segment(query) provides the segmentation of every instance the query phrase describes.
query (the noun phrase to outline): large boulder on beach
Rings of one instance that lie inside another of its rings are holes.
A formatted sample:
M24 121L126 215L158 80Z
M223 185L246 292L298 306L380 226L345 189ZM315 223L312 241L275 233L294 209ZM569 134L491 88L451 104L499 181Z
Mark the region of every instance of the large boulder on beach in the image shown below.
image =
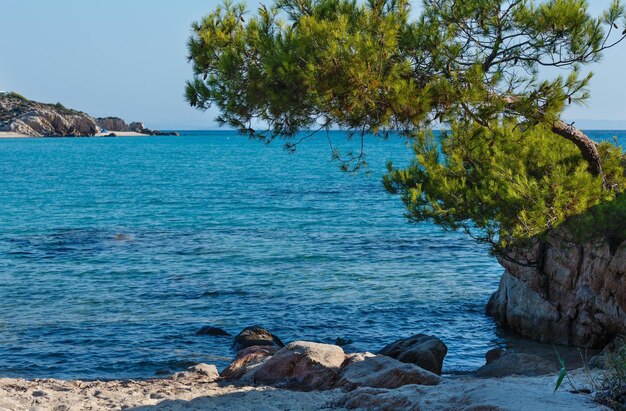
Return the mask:
M549 374L557 372L559 368L555 362L543 358L535 355L528 354L507 352L497 359L482 367L477 370L476 375L480 377L503 377L512 375L529 376L537 376Z
M426 370L441 376L444 359L447 353L447 347L439 338L424 334L418 334L408 338L399 340L388 345L378 352L379 354L391 357L405 363L412 363Z
M230 380L245 380L247 376L252 376L255 370L261 366L266 361L278 351L278 348L271 346L252 346L239 351L234 361L227 367L220 374L223 379Z
M330 389L335 386L340 377L340 368L345 359L345 354L342 348L338 346L304 341L297 341L289 344L277 352L260 367L254 374L254 381L258 383L299 389L309 391Z
M246 328L236 336L232 345L232 349L235 351L239 351L245 348L255 346L272 346L280 348L284 347L283 342L276 336L262 327L256 326L252 326Z
M351 360L349 364L344 366L341 371L341 379L338 383L338 385L349 390L362 386L393 389L406 385L412 384L423 385L437 385L440 381L440 377L432 372L423 369L414 364L401 362L393 358L387 356L370 354L369 356L365 356L359 361Z

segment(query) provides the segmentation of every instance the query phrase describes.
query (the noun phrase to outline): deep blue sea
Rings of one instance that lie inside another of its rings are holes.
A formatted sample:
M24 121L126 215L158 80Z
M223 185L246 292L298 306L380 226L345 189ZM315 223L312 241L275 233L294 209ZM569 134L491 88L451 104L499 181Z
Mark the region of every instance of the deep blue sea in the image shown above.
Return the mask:
M232 355L230 338L194 335L204 325L221 327L235 335L246 326L260 324L286 341L301 339L332 343L338 338L351 341L345 351L375 351L398 338L428 332L441 338L450 347L444 366L446 372L473 369L483 364L485 351L505 341L483 310L503 271L485 249L461 234L446 232L428 223L412 224L406 220L400 199L385 193L380 182L387 160L406 165L412 152L403 140L365 140L370 173L345 174L330 160L331 154L325 139L306 141L293 156L283 150L279 142L266 146L228 131L183 133L181 137L53 139L0 139L0 377L43 377L97 379L153 377L160 370L177 371L199 361L225 366ZM626 132L591 133L600 140L618 134L623 144Z

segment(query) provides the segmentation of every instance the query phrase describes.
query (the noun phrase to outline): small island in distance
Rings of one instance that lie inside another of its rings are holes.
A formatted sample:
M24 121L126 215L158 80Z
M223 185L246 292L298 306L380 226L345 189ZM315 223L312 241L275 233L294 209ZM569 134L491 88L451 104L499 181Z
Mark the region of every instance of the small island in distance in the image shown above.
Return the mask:
M142 122L126 123L123 119L116 117L103 117L95 118L86 113L76 110L67 108L60 103L49 104L33 101L15 92L0 92L0 138L29 137L96 137L180 135L176 132L147 129Z

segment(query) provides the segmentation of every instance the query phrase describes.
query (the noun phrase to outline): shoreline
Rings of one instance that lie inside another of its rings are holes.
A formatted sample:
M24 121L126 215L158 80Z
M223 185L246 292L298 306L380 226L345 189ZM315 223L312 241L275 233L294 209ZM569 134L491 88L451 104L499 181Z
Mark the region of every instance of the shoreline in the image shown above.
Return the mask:
M539 409L562 410L609 410L594 401L593 395L570 392L571 388L567 383L554 394L556 374L534 377L513 376L496 378L481 378L474 376L444 377L439 385L432 386L416 385L407 385L394 389L382 389L360 388L353 391L348 391L337 388L325 391L298 391L253 384L238 384L221 380L201 371L202 366L195 370L178 373L168 378L137 380L91 381L41 379L29 380L9 378L0 378L0 409L19 410L32 408L64 411L90 409L175 410L204 410L209 409L238 410L253 407L263 409L318 410L326 409L330 410L355 409L354 405L359 404L358 409L409 409L431 410L450 409L534 410ZM577 389L592 388L589 381L601 379L601 371L577 369L569 374Z
M5 138L37 138L23 134L11 132L6 132L0 131L0 139Z
M153 137L152 135L134 132L112 132L114 131L106 133L99 133L93 136L75 137L69 137L47 136L32 136L18 133L10 132L0 132L0 139L25 138L39 139L44 138L82 138L105 137L114 138L108 136L112 133L116 134L116 137Z

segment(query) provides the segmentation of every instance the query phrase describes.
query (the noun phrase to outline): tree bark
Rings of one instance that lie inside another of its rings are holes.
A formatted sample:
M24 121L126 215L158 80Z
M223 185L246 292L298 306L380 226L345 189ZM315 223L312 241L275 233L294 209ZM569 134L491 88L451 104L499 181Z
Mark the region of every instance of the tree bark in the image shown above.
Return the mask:
M588 169L592 174L601 176L605 188L607 188L607 180L602 168L600 154L597 147L597 144L580 130L559 120L557 120L552 126L552 131L570 141L576 145L580 151L584 160L589 164Z

